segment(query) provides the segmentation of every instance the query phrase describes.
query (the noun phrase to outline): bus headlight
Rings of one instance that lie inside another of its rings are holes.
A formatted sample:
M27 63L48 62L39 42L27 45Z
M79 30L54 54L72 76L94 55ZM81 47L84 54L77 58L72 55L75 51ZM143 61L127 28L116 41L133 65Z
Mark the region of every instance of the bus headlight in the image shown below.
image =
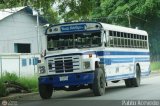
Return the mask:
M39 66L39 74L44 74L46 72L45 67L46 66Z
M90 69L90 61L86 61L85 63L84 61L84 69Z

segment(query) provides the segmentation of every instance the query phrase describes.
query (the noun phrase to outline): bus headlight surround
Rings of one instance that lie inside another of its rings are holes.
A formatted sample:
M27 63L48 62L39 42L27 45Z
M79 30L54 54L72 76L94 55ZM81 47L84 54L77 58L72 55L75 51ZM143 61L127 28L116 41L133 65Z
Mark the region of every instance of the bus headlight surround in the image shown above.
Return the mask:
M46 72L45 67L46 66L39 66L39 74L44 74Z
M85 61L84 64L84 69L90 69L91 65L90 66L90 61Z

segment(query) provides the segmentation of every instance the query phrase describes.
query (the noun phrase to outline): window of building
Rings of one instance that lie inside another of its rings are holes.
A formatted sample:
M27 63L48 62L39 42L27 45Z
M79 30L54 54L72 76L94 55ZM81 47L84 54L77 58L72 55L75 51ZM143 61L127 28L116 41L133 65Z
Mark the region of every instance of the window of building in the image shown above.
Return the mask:
M14 49L15 53L31 53L31 44L27 44L19 43L15 43L14 45Z

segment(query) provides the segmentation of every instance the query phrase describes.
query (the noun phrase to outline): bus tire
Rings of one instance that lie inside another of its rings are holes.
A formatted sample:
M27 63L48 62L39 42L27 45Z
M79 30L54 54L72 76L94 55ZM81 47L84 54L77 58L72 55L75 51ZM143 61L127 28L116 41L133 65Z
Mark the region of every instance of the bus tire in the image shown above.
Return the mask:
M105 94L105 90L106 82L105 75L102 69L100 68L96 68L95 70L94 77L94 81L92 86L94 87L92 87L94 95L96 96L100 96L104 94Z
M141 77L141 73L140 68L137 64L136 69L136 77L132 79L133 86L135 87L139 87L140 85Z
M126 87L132 87L133 86L132 81L132 79L125 79L125 83Z
M42 99L50 99L52 95L53 89L51 85L39 84L39 93Z

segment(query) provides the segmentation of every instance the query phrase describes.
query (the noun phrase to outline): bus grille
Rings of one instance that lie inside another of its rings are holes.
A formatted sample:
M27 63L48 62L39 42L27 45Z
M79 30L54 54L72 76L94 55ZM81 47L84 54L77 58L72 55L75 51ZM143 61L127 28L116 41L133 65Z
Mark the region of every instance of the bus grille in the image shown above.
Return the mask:
M78 56L76 57L69 57L65 56L67 57L59 57L61 58L57 57L53 58L50 60L48 60L48 62L49 72L62 73L73 72L77 70L81 70L78 68L80 68L80 64L79 61L80 61Z

